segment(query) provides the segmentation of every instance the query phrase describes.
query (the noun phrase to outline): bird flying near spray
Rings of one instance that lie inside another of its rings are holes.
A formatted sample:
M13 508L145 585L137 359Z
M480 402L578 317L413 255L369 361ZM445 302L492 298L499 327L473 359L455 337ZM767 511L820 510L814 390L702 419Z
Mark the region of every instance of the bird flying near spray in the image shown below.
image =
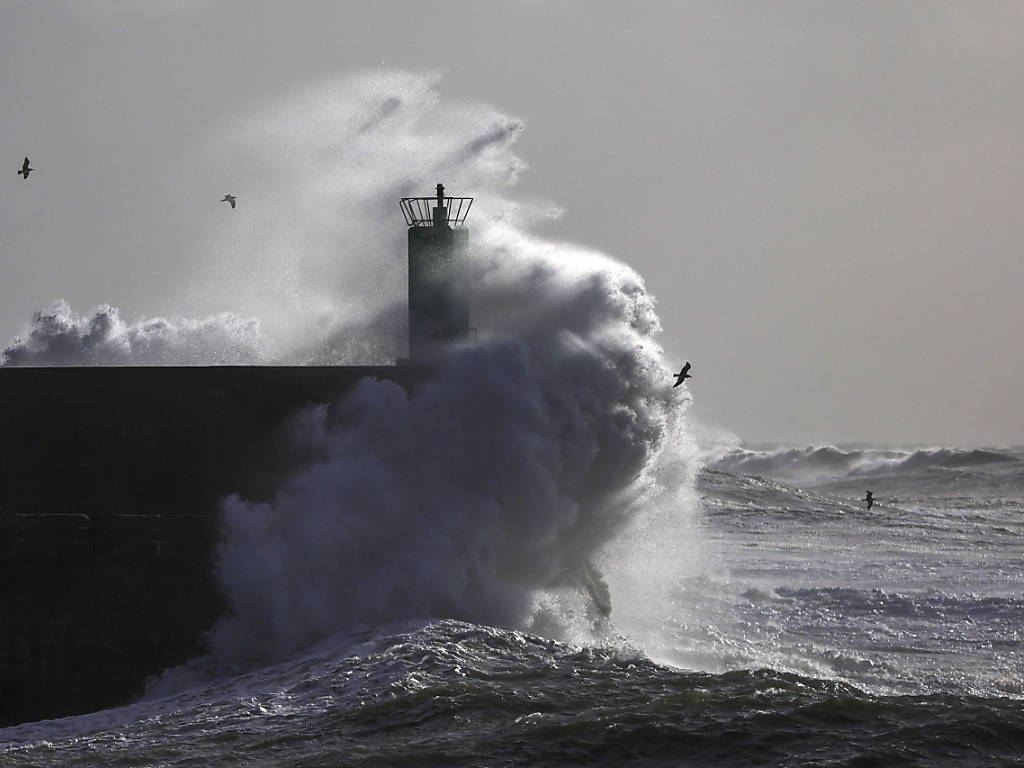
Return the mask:
M688 378L693 378L688 373L690 369L691 365L688 360L677 375L676 373L677 379L673 387L673 388L677 387L681 384Z

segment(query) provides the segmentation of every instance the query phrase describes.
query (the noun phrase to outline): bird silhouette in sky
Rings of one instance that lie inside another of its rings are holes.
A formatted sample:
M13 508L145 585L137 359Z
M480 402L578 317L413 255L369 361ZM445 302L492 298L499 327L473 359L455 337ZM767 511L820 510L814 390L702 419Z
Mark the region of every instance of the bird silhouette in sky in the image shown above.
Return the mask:
M35 169L30 168L30 162L28 157L25 157L21 169L17 173L23 176L24 180L28 178L30 172Z
M688 372L689 372L691 365L688 360L677 375L677 379L673 387L673 388L677 387L681 384L688 378L692 378Z
M228 202L233 210L236 206L236 196L230 194L226 194L221 200L221 202Z

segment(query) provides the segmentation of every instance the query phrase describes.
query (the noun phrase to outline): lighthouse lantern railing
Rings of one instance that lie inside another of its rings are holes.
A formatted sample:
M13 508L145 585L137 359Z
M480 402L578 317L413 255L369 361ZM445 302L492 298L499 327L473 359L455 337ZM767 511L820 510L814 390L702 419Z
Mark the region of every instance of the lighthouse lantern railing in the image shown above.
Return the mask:
M438 184L436 197L410 197L401 199L400 205L408 227L424 227L445 226L452 228L463 226L473 202L472 197L445 197L443 184Z

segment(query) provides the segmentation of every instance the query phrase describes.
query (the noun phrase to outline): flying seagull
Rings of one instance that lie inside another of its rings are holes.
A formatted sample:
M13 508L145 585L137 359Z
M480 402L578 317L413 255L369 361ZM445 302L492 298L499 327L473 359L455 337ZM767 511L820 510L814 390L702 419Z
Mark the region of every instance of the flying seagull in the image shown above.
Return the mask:
M23 176L24 180L28 178L30 172L35 170L29 167L29 158L25 156L23 164L21 168L17 173Z
M230 194L226 194L221 200L221 202L228 202L233 210L236 206L236 196Z
M684 380L688 378L692 378L688 372L691 366L688 360L677 375L677 379L673 387L673 388L677 387L684 382Z
M867 505L867 509L871 509L874 502L873 495L872 491L868 490L864 499Z

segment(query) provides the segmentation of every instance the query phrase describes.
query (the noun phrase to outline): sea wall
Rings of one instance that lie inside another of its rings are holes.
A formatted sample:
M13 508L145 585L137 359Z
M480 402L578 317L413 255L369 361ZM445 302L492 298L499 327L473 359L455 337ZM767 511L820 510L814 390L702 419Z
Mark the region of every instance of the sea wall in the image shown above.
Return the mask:
M204 633L224 610L213 576L220 500L229 492L260 499L272 493L276 474L304 457L289 454L283 432L289 416L307 404L336 402L362 378L390 379L410 388L425 380L430 371L422 367L220 367L4 368L0 374L0 725L85 712L125 702L141 691L148 677L201 653Z

